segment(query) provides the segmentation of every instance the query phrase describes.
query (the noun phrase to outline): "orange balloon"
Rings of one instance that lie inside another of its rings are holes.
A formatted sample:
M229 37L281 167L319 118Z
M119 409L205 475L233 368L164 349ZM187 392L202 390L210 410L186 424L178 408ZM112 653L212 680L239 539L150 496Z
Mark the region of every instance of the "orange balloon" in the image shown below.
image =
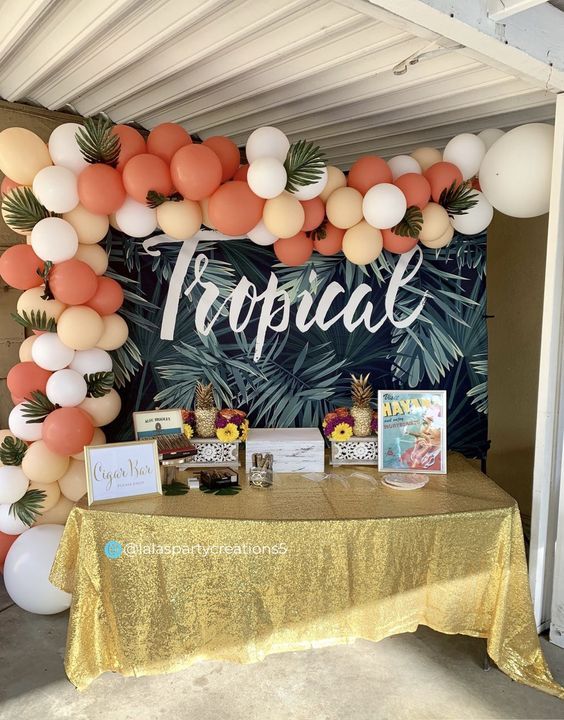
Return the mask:
M81 172L78 177L78 193L80 202L84 208L90 212L102 215L110 215L120 208L124 201L126 195L121 174L116 170L108 165L97 163L90 165Z
M431 189L431 195L434 202L438 204L442 190L449 189L454 182L456 188L463 182L462 174L458 167L449 162L441 161L431 166L424 172L424 176L429 182Z
M10 535L0 532L0 573L3 573L4 563L9 550L12 545L19 536L20 535Z
M400 254L407 252L416 246L418 242L418 238L405 237L395 234L390 228L381 230L383 238L383 248L393 253Z
M82 305L92 298L98 288L98 278L90 266L78 259L71 259L54 265L49 275L49 286L55 298L66 305Z
M305 219L301 230L305 232L313 230L319 226L323 221L325 217L325 206L321 198L317 197L313 199L305 201L300 201L305 213Z
M218 188L209 199L208 210L210 222L217 230L227 235L244 235L256 226L261 219L265 200L255 195L251 190L246 182L236 181L231 181Z
M11 394L17 398L31 398L31 392L38 390L45 394L46 390L46 383L52 373L40 367L31 361L18 363L11 368L7 375L7 386Z
M81 453L84 446L90 444L94 435L94 426L90 417L85 411L77 407L62 407L51 412L44 421L42 431L42 438L49 451L65 456Z
M123 183L127 194L139 203L146 204L148 191L152 190L167 196L174 191L168 164L158 156L146 153L135 156L128 161L123 170Z
M393 184L402 191L406 198L407 207L416 206L422 209L428 204L431 194L431 187L428 181L423 175L415 173L406 173L397 178Z
M174 123L164 123L157 126L151 130L147 139L147 148L148 152L162 159L169 166L174 155L179 149L192 143L191 135L181 126Z
M12 287L21 290L26 290L41 285L43 281L37 271L43 272L44 268L44 263L35 253L30 245L23 245L19 244L10 247L5 251L0 258L0 275L5 282Z
M20 187L21 185L5 175L0 185L0 196L7 194L11 190L17 187Z
M96 311L99 315L104 316L115 313L122 306L124 299L124 293L120 284L112 278L102 276L97 278L97 288L93 296L88 300L87 305Z
M237 180L246 181L249 167L249 164L243 164L238 168L233 177L233 180Z
M345 230L336 227L329 222L326 222L323 228L325 234L324 238L320 237L319 231L317 234L317 239L314 240L314 247L316 251L325 256L335 255L342 250L342 244Z
M385 160L377 156L365 156L356 161L350 169L347 179L347 185L356 189L364 195L372 186L382 183L392 183L392 172Z
M177 151L171 161L170 169L174 185L184 198L198 201L213 194L220 185L223 171L221 163L217 155L208 147L204 145L190 144Z
M143 136L135 129L126 125L119 124L112 127L111 132L119 137L120 141L120 154L117 169L122 172L126 163L133 157L147 152L145 140Z
M274 251L279 261L288 266L299 266L305 263L311 257L313 250L313 240L303 232L300 232L292 237L278 239L273 245Z
M222 182L232 179L239 167L240 159L240 153L238 148L232 141L225 137L221 136L213 136L204 140L203 145L210 148L219 158L222 168Z

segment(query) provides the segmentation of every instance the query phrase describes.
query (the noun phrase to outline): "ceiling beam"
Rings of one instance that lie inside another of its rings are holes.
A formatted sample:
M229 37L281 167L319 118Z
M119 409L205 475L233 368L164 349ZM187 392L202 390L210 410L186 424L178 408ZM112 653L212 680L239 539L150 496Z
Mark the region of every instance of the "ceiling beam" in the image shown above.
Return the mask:
M489 18L495 22L500 22L516 14L545 3L548 0L488 0L487 11Z

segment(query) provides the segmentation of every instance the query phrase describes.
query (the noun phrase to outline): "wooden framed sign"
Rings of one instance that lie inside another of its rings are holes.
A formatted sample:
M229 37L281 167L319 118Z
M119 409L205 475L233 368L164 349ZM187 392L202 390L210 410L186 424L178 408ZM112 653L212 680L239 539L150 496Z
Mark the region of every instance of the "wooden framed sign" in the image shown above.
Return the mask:
M162 494L161 480L157 446L155 440L108 444L99 446L87 446L84 451L86 468L88 504L93 505Z

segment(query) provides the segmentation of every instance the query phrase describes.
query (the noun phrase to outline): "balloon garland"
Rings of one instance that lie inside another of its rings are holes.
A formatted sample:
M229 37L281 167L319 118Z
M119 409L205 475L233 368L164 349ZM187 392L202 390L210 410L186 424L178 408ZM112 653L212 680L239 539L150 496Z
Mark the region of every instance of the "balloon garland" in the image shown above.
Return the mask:
M349 262L362 266L375 261L383 250L402 254L420 244L436 250L449 244L455 231L470 236L480 233L490 224L494 208L516 217L531 217L548 212L554 128L544 124L528 124L505 133L495 129L455 136L443 151L428 146L385 160L376 156L361 157L346 175L339 169L325 164L320 148L302 139L292 144L280 129L264 126L251 133L246 144L246 163L240 164L240 151L228 137L211 137L196 144L185 129L170 122L156 126L145 139L136 129L98 117L56 127L46 145L37 135L20 127L0 132L0 170L6 175L1 186L3 220L27 242L11 246L0 258L0 274L7 284L22 291L14 318L30 333L20 347L20 362L9 371L7 382L14 404L7 430L0 431L0 560L9 594L19 606L37 613L59 612L70 604L70 597L49 585L48 573L67 515L86 490L83 446L106 442L102 427L116 418L122 404L114 387L111 352L125 344L129 328L119 312L125 296L118 282L105 275L109 259L100 244L112 226L135 238L147 237L159 229L177 241L189 239L204 225L228 236L246 236L256 245L271 245L279 262L293 267L306 263L314 252L332 256L342 251Z

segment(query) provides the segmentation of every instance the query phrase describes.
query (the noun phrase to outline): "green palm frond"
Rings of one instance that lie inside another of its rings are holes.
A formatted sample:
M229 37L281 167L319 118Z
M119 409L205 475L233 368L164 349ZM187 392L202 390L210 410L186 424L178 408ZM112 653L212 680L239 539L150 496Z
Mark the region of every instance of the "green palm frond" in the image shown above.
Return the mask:
M284 165L287 173L287 179L286 190L289 192L294 192L321 179L325 162L325 158L320 148L312 143L305 140L300 140L290 146Z
M402 220L393 228L393 232L398 235L403 237L418 238L422 228L423 222L423 216L421 210L417 205L408 207Z
M27 451L27 444L20 439L9 436L5 437L0 446L0 461L3 465L20 466Z
M110 392L114 383L114 373L110 371L98 372L84 375L84 378L87 384L87 397L97 398L102 397Z
M108 118L101 115L96 116L84 119L83 127L79 128L76 133L76 137L77 143L85 161L92 164L99 163L106 164L115 168L118 164L121 146L119 137L111 132L113 125L112 121Z
M167 201L178 202L182 201L185 198L179 193L174 193L168 196L153 190L149 190L146 197L146 203L150 208L155 209Z
M42 423L49 414L59 407L59 406L51 402L43 392L37 390L30 392L32 399L24 401L22 408L22 416L26 418L26 423Z
M442 192L439 198L439 204L445 208L449 216L464 215L478 203L478 195L469 182L463 183L457 186L455 181L449 188L445 188Z
M35 490L28 490L20 500L10 506L9 513L20 519L20 521L29 527L33 524L42 513L43 504L46 497L46 492L42 490L33 489Z
M4 197L2 201L2 213L5 220L8 225L15 230L23 232L31 232L36 224L41 220L49 217L56 216L54 213L50 213L39 201L35 196L30 187L16 187L9 191Z
M112 358L116 388L124 388L130 380L134 377L143 365L143 359L139 349L135 342L129 337L124 345L117 349L109 352Z
M189 489L187 484L176 481L169 484L163 484L162 487L163 495L170 496L178 496L187 494Z
M230 496L238 494L241 490L241 486L234 486L218 488L208 488L200 485L200 491L207 494L211 494L219 496Z
M48 317L45 311L31 310L29 314L25 311L21 311L20 313L11 313L11 317L19 324L23 327L30 330L35 330L47 332L55 332L58 327L54 318Z

